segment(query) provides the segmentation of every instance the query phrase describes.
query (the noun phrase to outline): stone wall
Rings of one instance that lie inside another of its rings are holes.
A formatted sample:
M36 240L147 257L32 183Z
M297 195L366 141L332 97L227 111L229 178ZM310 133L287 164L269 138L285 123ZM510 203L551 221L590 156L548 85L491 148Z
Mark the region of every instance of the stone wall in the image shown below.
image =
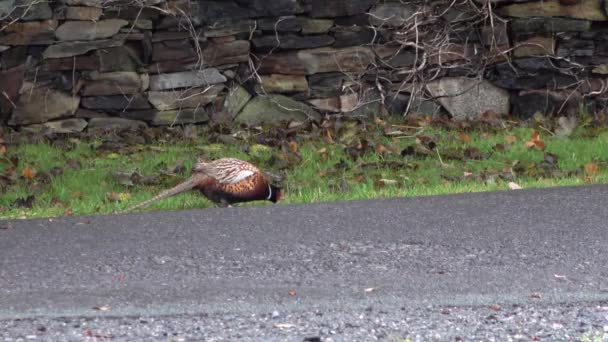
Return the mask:
M599 0L487 0L421 1L336 0L62 0L3 0L0 4L0 125L53 132L100 131L105 129L216 122L254 125L319 119L326 114L369 116L383 112L398 115L443 114L458 118L475 118L488 111L527 118L538 112L555 115L605 111L608 68L608 4Z

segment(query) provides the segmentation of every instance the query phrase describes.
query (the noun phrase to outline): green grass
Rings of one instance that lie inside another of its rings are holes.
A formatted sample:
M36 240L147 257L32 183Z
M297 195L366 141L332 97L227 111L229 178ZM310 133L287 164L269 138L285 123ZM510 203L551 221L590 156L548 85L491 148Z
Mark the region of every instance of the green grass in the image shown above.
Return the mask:
M508 184L511 180L524 188L530 188L605 183L608 179L608 130L594 130L593 135L581 128L569 138L558 138L541 131L541 137L545 145L544 151L528 148L523 144L529 140L534 129L522 127L503 129L476 129L465 132L471 141L462 138L460 130L435 127L406 128L405 137L389 137L382 134L384 127L371 124L364 133L349 126L335 133L337 142L329 144L320 138L300 136L295 138L301 159L278 146L262 148L251 139L245 139L234 145L210 144L203 138L192 141L162 142L152 145L128 145L113 152L99 150L102 140L73 139L59 148L48 142L9 146L7 152L0 156L0 174L12 174L13 181L4 187L0 199L0 218L39 217L109 213L120 210L144 200L186 178L198 154L211 159L229 156L252 161L267 170L284 173L285 203L302 203L387 197L432 195L509 189ZM172 210L211 207L210 203L194 191L155 203L144 210ZM438 147L425 155L401 156L400 152L409 145L419 149L414 135L431 137ZM151 184L123 185L111 174L116 171L137 172L143 176L154 175L159 177ZM358 158L354 158L345 151L345 146L352 146L358 138L366 138L372 147ZM33 194L35 199L31 208L16 208L15 201ZM163 170L170 168L180 159L184 161L184 172L176 174L162 174ZM557 164L547 169L542 164L546 151L559 157ZM34 168L37 174L32 180L21 177L24 167ZM481 160L465 158L466 148L475 148L474 154L485 155ZM379 154L374 148L380 143L395 152ZM585 173L584 166L591 162L599 172ZM122 202L107 198L110 192L120 194ZM67 160L78 160L80 165L71 169ZM506 136L517 136L517 141L508 144ZM17 166L8 161L18 157ZM513 174L511 170L515 161L519 161ZM260 202L242 205L265 205Z

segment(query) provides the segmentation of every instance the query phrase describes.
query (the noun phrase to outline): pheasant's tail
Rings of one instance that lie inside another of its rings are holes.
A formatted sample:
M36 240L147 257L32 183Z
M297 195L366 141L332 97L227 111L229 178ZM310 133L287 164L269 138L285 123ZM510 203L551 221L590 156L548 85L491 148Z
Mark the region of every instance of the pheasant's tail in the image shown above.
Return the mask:
M130 207L123 211L128 212L140 208L147 206L152 203L156 201L164 199L192 189L197 186L200 180L200 177L192 177L170 189L164 191L160 193L152 198L138 204Z

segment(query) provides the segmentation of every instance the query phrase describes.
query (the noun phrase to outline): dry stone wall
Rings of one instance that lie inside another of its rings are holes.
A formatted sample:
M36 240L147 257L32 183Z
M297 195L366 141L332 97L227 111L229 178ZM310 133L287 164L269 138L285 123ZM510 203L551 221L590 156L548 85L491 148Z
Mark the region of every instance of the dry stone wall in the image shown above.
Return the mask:
M475 118L488 112L528 118L538 112L548 115L569 115L584 111L592 113L606 111L608 63L608 3L600 0L465 0L441 1L312 0L4 0L0 2L0 124L22 129L61 133L84 131L98 132L110 129L134 129L151 125L205 124L216 119L225 123L256 125L321 119L325 115L372 116L382 112L397 115L449 115L458 119Z

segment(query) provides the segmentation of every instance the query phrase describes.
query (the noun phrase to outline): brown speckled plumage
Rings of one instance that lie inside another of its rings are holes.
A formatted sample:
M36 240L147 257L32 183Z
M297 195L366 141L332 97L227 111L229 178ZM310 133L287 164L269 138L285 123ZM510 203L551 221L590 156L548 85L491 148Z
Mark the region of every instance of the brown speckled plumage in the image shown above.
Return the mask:
M165 191L150 199L128 209L128 211L146 206L153 202L193 189L197 189L207 198L218 205L227 206L236 203L263 200L268 200L274 203L281 199L281 190L270 183L265 174L252 164L235 158L223 158L209 162L199 161L193 168L193 175L185 181L170 189Z

